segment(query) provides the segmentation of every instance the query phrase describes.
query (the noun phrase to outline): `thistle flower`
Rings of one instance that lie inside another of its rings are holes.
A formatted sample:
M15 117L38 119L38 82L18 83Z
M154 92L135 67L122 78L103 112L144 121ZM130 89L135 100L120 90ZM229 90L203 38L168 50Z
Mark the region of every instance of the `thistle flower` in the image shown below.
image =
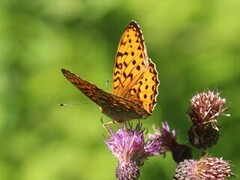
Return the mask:
M217 128L217 124L216 126L217 121L216 119L225 112L228 108L224 106L226 102L226 99L219 96L221 94L217 92L216 93L212 91L207 91L209 92L204 92L196 94L190 101L190 107L188 113L189 116L194 125L201 125L209 123L212 123L213 128Z
M231 171L230 164L226 161L221 158L213 157L208 157L204 156L206 157L202 157L199 161L190 159L179 163L179 164L175 171L174 179L177 180L186 180L184 179L195 180L203 179L206 180L223 180L227 179L232 176L234 175Z
M217 121L218 117L224 114L224 112L229 108L225 107L226 99L220 97L218 92L208 91L209 92L205 92L199 93L193 97L190 101L190 105L189 109L188 114L193 124L191 128L190 128L188 132L189 140L192 145L197 147L201 149L205 149L214 145L217 143L219 136Z
M116 175L117 179L122 180L136 180L139 178L140 174L139 168L143 165L145 160L150 156L154 156L166 153L162 149L162 143L157 139L151 138L145 141L144 138L145 132L144 134L145 129L142 129L141 124L137 124L135 128L130 127L130 128L119 129L115 134L112 129L109 129L109 138L105 140L105 142L110 150L111 150L112 154L118 158L118 165L116 169Z
M154 129L155 133L150 135L149 139L155 139L156 142L160 142L161 144L161 146L160 153L165 155L166 152L170 150L172 154L174 161L178 163L181 161L185 160L183 159L188 159L192 158L192 155L190 147L186 146L187 145L177 143L176 139L176 135L177 135L175 130L170 130L170 128L167 122L163 122L162 124L162 128L156 129L154 126Z

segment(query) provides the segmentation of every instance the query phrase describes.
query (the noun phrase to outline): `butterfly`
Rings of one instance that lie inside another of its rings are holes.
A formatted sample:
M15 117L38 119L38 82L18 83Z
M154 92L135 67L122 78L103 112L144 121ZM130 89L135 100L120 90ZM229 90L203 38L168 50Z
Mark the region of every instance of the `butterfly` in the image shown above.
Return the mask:
M106 115L111 118L113 122L120 123L134 119L145 119L151 115L156 104L156 100L158 93L158 87L160 83L158 77L158 73L156 69L156 66L148 56L141 29L140 28L136 21L131 21L121 36L116 55L113 75L112 88L112 94L104 91L93 84L81 78L68 70L62 69L61 70L64 76L84 94L100 107L101 111Z

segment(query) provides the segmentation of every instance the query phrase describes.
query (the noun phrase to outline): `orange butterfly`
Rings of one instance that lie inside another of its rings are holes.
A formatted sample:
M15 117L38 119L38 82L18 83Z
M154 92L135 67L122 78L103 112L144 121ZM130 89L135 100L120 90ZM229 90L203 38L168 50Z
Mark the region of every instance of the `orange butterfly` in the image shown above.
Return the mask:
M139 26L136 21L131 21L124 32L120 40L116 54L112 86L112 93L108 93L94 85L84 80L68 70L62 69L62 72L65 77L83 93L100 107L102 112L114 121L119 123L134 119L144 119L151 115L155 105L156 105L156 98L158 94L158 87L159 83L157 70L155 65L147 55L146 47L144 42L143 35Z

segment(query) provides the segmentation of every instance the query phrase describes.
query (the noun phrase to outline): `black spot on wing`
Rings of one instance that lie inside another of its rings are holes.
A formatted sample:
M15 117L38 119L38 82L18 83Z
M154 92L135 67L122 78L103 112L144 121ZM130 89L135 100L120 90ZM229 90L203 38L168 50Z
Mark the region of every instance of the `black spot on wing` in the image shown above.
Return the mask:
M141 70L141 67L139 65L135 68L139 71Z
M125 61L124 61L123 63L126 68L128 65Z
M125 55L129 55L127 54L129 53L125 52L124 53L118 52L117 55L118 58L120 56L121 57Z
M121 69L122 69L122 63L116 63L115 66L116 68Z

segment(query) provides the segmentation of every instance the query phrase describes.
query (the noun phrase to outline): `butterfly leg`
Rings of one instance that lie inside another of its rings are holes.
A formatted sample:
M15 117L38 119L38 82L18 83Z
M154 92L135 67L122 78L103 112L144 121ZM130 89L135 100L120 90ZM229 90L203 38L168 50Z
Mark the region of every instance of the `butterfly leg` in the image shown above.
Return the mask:
M104 123L103 121L103 117L101 117L101 122L103 126L103 127L107 132L110 136L111 132L111 128L107 127L110 126L113 124L116 124L120 127L118 128L122 128L122 124L118 122L113 120L109 122ZM125 128L125 125L124 126Z
M106 123L103 122L103 117L101 117L101 122L103 127L107 132L110 136L111 132L111 128L107 127L114 123L115 122L111 121Z

